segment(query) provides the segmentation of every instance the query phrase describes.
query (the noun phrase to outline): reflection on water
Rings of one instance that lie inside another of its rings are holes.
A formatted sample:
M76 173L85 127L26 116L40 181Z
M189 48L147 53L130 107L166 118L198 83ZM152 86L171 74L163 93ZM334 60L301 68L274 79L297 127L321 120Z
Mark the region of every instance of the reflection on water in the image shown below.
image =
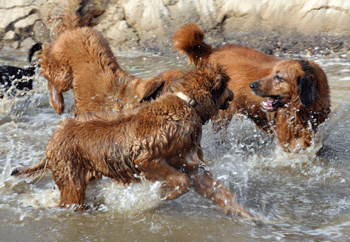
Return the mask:
M126 187L117 184L107 179L102 179L91 184L87 192L88 202L93 208L86 212L78 213L57 209L59 194L49 173L33 184L28 184L10 176L12 169L18 166L34 164L44 156L45 146L52 132L69 113L58 116L49 105L45 87L47 82L41 77L36 76L34 84L35 89L24 98L9 100L0 100L0 175L0 232L2 241L141 241L145 240L164 241L333 241L347 241L350 234L350 193L349 189L350 159L350 133L349 126L350 102L349 87L350 61L345 59L314 58L325 70L328 76L331 88L332 104L332 114L327 123L321 126L318 138L323 141L324 146L319 152L317 143L301 154L286 154L275 150L272 138L258 129L248 119L240 118L231 123L225 140L221 140L221 134L213 134L209 123L204 129L203 138L203 148L208 165L222 182L235 192L240 203L269 222L264 227L247 223L225 215L215 206L193 192L187 194L174 201L162 202L159 197L159 183L146 182ZM165 70L186 68L187 59L175 55L120 53L116 56L122 68L143 78L152 77ZM0 63L26 67L26 53L21 52L0 54ZM72 92L65 93L68 106L73 105Z

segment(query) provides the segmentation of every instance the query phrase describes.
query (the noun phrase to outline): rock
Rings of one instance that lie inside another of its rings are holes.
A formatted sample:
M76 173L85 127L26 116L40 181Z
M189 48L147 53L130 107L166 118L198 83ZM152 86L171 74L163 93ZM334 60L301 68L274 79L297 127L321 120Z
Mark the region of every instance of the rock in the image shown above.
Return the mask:
M21 49L29 50L36 42L37 41L35 41L31 38L27 38L21 42L20 45Z
M4 1L1 3L5 5L0 7L0 14L1 18L0 25L0 31L10 27L13 23L22 19L24 18L22 17L28 16L32 9L32 7L25 5L26 0L22 1L18 0L13 0L15 1Z
M5 37L4 35L3 40L7 40L6 41L10 40L14 40L15 39L15 35L16 35L14 31L8 31L7 33L6 31Z
M11 46L12 49L18 49L20 45L19 42L20 41L16 41L12 43Z
M184 24L195 23L205 31L207 42L219 47L224 42L239 44L255 48L267 53L306 53L307 49L312 54L318 53L325 54L349 50L349 44L345 41L350 34L350 1L334 0L325 1L313 0L300 0L296 1L284 0L247 0L243 1L229 0L101 0L93 2L106 11L95 20L97 24L94 28L102 33L114 49L128 50L135 49L144 49L171 50L171 37L178 28ZM50 35L50 26L48 19L61 11L66 3L59 0L13 0L4 2L0 8L1 19L0 24L0 36L4 36L0 41L0 47L7 41L19 41L29 38L40 42L50 41L54 36ZM344 41L341 45L336 40ZM21 49L23 44L18 42ZM313 49L319 45L319 49Z
M39 17L39 16L35 14L32 14L14 23L14 28L17 29L25 28L29 26L33 26L36 21L41 19Z

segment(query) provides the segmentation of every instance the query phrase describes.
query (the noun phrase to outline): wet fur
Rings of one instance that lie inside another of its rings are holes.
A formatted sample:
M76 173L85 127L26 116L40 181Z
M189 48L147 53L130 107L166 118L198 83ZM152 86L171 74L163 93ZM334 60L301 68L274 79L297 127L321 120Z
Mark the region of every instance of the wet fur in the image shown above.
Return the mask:
M44 43L38 63L41 67L41 73L48 81L47 86L51 105L57 114L61 114L64 109L64 102L63 93L73 89L75 102L74 113L76 115L85 114L90 112L107 111L111 110L118 112L123 109L129 109L139 105L140 101L145 100L145 95L149 97L158 96L161 87L165 87L166 80L181 71L170 71L166 75L161 74L151 79L143 80L132 75L121 69L108 43L100 33L92 28L94 19L103 13L98 4L91 4L87 1L73 0L75 1L69 1L67 7L63 10L61 14L54 19L56 39L51 43Z
M163 93L167 92L171 84L176 77L179 77L185 73L178 70L172 70L162 73L151 79L142 80L131 75L120 68L106 40L96 31L89 27L80 27L92 22L93 17L97 14L92 14L85 10L85 16L81 15L82 11L86 6L88 1L75 1L68 1L68 6L57 18L59 21L55 29L55 34L59 37L52 43L45 43L40 53L38 62L41 67L41 72L48 81L48 89L51 106L60 115L64 109L64 103L63 92L73 89L75 100L75 106L73 112L73 116L78 117L90 113L109 111L119 112L122 110L127 110L139 106L141 103L150 101L156 98ZM25 178L35 178L41 176L46 161L44 157L41 165L36 165L20 168L18 172Z
M209 66L186 72L175 81L169 92L150 102L145 102L135 109L124 111L118 115L114 113L103 113L91 114L67 119L51 137L46 148L47 166L51 171L61 195L59 206L69 209L81 210L85 208L84 200L86 187L90 180L99 179L102 175L123 183L139 182L142 178L151 181L162 181L163 199L168 200L174 199L186 193L192 188L201 195L211 200L219 206L228 214L232 213L249 219L253 218L247 211L236 203L233 193L226 188L221 182L214 179L212 175L205 166L201 146L202 125L218 113L219 108L224 107L224 103L233 99L233 94L227 87L228 77L220 66ZM189 102L178 96L179 91L194 102ZM20 173L17 168L12 174L16 175Z
M298 152L310 146L314 134L317 130L318 125L326 120L330 112L330 96L327 78L323 70L315 62L304 60L281 60L246 47L234 45L228 45L215 49L204 43L204 32L193 23L180 28L173 36L174 46L180 53L186 53L190 62L194 63L197 67L207 63L217 63L225 67L231 80L227 86L235 93L235 98L228 111L221 111L214 123L214 127L217 131L222 127L226 127L235 113L240 113L251 119L257 126L274 135L278 143L286 152ZM272 95L283 96L283 103L273 112L263 112L261 103ZM282 85L274 85L274 76L279 72L284 73L285 78ZM260 91L258 95L254 95L250 86L251 82L258 81Z

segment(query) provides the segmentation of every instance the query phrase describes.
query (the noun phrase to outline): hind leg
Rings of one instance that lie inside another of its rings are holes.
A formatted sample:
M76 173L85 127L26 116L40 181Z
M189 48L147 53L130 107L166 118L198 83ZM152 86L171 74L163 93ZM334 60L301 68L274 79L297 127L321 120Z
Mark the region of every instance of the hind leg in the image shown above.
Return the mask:
M86 207L84 203L85 197L85 188L84 186L76 187L77 184L68 184L62 185L64 184L60 184L58 185L60 192L60 201L58 206L69 210L80 211L85 210Z
M61 169L55 169L49 168L51 169L54 180L60 191L60 201L58 206L64 208L71 210L78 211L83 211L86 207L84 203L85 197L85 192L87 183L90 178L86 176L86 172L83 169L79 170L73 168L66 164L66 166Z

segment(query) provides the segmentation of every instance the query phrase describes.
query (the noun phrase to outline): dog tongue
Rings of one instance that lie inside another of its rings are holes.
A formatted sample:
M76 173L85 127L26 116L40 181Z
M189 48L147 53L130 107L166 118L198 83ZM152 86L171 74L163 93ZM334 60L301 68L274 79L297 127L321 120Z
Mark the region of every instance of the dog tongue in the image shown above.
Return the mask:
M273 106L272 105L274 101L274 99L273 98L269 98L268 100L264 102L263 108L269 110L273 110Z

